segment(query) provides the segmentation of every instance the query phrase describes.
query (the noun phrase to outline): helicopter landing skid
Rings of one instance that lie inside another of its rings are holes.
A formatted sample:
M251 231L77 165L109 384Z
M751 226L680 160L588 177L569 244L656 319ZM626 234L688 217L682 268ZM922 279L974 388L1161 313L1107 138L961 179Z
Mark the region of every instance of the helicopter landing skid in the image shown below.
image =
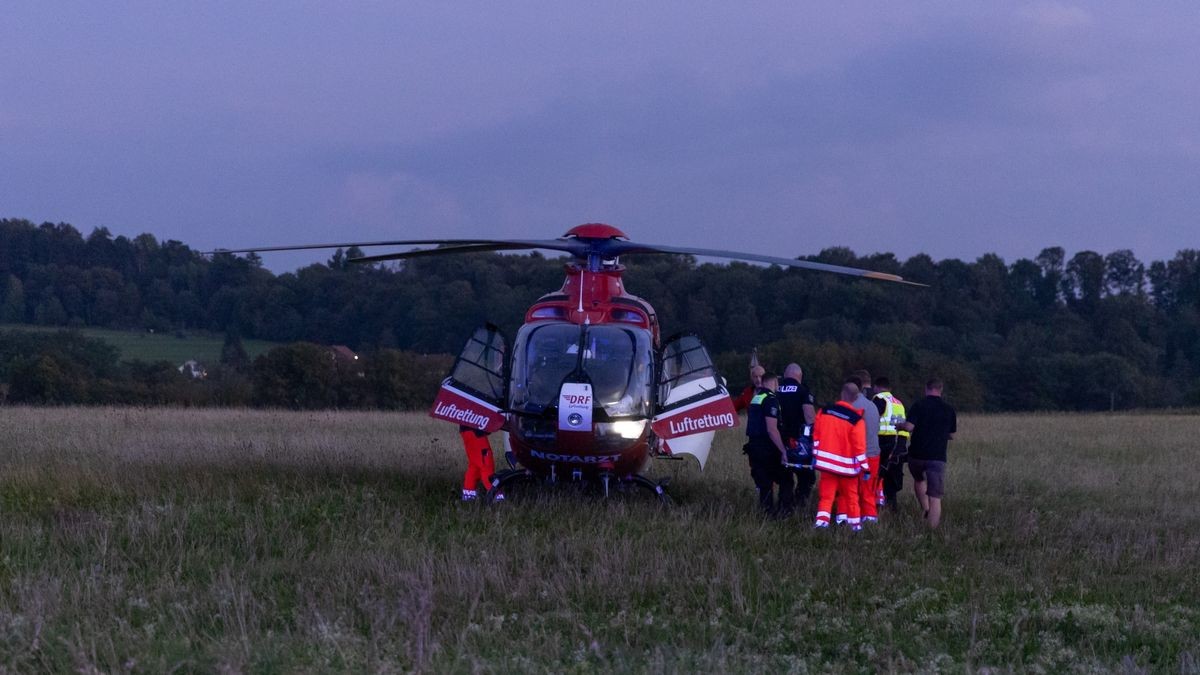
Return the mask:
M585 478L580 474L571 475L570 483L579 483L597 481L605 498L611 497L611 491L624 492L624 487L634 487L646 489L663 505L671 505L673 501L665 489L670 481L669 477L655 481L641 474L634 474L622 477L618 477L610 473L605 472L593 478ZM521 468L502 471L495 474L492 481L492 489L488 491L488 502L494 502L496 496L502 494L505 488L519 485L540 483L551 486L568 482L557 478L554 473L544 478L540 478L530 470Z
M665 490L670 481L669 477L654 481L641 474L635 474L624 479L631 482L635 485L648 489L655 494L660 502L665 505L671 505L673 501L670 496Z
M488 501L492 502L496 501L495 497L503 493L505 486L521 483L527 483L535 481L535 476L527 469L514 468L495 473L491 482L491 489L488 490Z

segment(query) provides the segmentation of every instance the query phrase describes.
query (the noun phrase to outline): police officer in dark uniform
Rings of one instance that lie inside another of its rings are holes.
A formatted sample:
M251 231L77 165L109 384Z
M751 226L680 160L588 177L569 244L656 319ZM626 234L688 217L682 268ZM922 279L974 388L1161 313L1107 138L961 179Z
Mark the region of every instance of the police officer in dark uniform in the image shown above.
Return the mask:
M784 445L800 462L789 464L795 475L796 484L794 501L797 507L803 508L815 482L815 472L812 467L811 442L811 431L815 416L815 400L809 389L802 382L803 374L800 365L793 363L786 367L777 392L780 408L779 426Z
M751 474L759 495L759 506L765 513L782 517L790 515L794 511L792 475L785 467L786 453L779 427L779 402L775 393L778 387L778 376L766 374L747 408L747 443L743 450L748 456ZM777 504L774 495L775 484L779 488Z

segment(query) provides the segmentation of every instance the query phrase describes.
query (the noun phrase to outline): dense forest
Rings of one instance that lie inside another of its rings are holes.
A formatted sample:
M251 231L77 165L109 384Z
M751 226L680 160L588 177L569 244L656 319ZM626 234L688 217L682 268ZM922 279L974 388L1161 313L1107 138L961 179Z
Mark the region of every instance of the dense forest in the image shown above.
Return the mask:
M756 346L769 367L778 369L793 359L804 365L815 390L826 395L845 371L860 366L891 377L901 392L915 392L923 378L936 373L947 380L955 402L967 409L1004 410L1059 409L1101 410L1200 404L1200 251L1182 249L1173 259L1143 264L1130 251L1066 253L1062 248L1046 248L1035 258L1008 262L990 253L970 262L917 255L902 261L887 253L860 257L845 248L832 248L804 259L898 273L929 288L848 279L833 275L738 264L705 264L680 256L643 256L627 259L627 288L653 302L665 332L695 331L707 342L733 385L745 379L746 354ZM514 332L531 301L562 284L563 260L531 255L475 254L372 265L348 264L357 251L336 251L327 262L278 275L264 268L259 258L220 254L208 259L179 241L158 241L148 233L130 239L99 228L85 236L71 225L0 219L0 322L69 327L93 326L137 330L203 330L290 343L342 344L393 364L392 379L404 380L403 366L417 355L455 353L473 326L488 319ZM0 335L0 382L33 366L12 332ZM377 395L334 393L297 405L406 406L382 389ZM143 401L133 383L170 377L143 363L141 375L111 375L136 393L115 399ZM64 337L63 346L115 368L113 355L98 355ZM213 395L200 402L254 402L257 395L249 389L239 399ZM229 363L229 369L250 374L263 365ZM31 400L81 400L45 396Z

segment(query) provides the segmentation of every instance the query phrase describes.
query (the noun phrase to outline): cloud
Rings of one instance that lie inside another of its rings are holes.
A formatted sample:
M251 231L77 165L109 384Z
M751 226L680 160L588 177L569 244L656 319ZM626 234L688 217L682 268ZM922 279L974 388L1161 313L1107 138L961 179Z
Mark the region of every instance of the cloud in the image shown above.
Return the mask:
M1200 123L1192 112L1200 105L1194 2L1071 4L1071 0L1005 5L936 2L847 7L831 14L780 2L751 11L730 5L655 7L633 11L517 3L502 8L399 4L329 15L251 4L234 11L179 9L118 13L101 8L72 20L43 2L24 11L38 20L0 24L17 66L0 74L8 98L0 110L0 128L9 132L0 155L0 198L14 214L139 231L217 245L326 239L331 229L350 237L554 234L586 220L611 220L640 238L715 243L732 232L752 250L805 252L834 244L969 256L995 249L1010 256L1022 247L1127 245L1131 222L1144 239L1161 223L1193 223L1200 206ZM1163 234L1157 255L1172 252L1180 238Z
M1120 233L1122 222L1151 222L1200 204L1181 193L1158 205L1131 198L1144 185L1165 187L1197 171L1177 158L1131 157L1110 138L1120 130L1118 91L1098 66L1025 40L1019 30L989 29L932 31L871 49L828 69L757 78L733 90L672 69L614 83L570 90L527 114L419 143L328 147L316 156L323 170L337 176L357 176L375 218L405 219L402 201L435 215L441 207L454 234L551 235L588 219L614 222L639 239L727 245L754 251L798 254L833 245L849 245L861 251L889 249L902 254L969 255L992 250L1011 257L1072 238L1122 245L1120 236L1096 237L1098 227Z
M1017 12L1020 17L1042 28L1055 29L1071 29L1091 25L1093 21L1093 15L1082 7L1054 2L1040 3L1022 8Z
M341 218L372 227L384 225L402 226L417 223L437 223L447 227L465 222L464 210L455 195L435 183L411 173L397 172L383 174L357 172L346 175L335 198L334 210Z
M702 81L678 72L660 72L636 81L564 96L525 116L422 143L329 148L317 157L325 171L348 177L354 202L380 219L389 207L399 219L398 190L418 190L422 199L453 205L452 219L485 222L500 212L526 222L513 203L528 202L540 218L580 210L638 217L638 208L660 223L662 218L696 220L699 212L728 212L730 204L747 199L766 199L770 190L789 190L807 181L862 187L854 177L831 174L888 146L934 136L950 126L1004 124L1013 111L1005 93L1028 64L1004 45L977 35L934 35L863 54L836 71L778 76L739 90L715 92Z

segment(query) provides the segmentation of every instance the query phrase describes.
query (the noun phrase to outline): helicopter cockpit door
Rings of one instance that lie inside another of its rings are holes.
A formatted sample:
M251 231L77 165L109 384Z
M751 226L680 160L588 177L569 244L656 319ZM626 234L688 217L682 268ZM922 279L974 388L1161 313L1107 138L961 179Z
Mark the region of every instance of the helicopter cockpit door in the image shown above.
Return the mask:
M443 381L430 415L435 418L492 433L502 428L507 420L504 409L509 381L507 340L496 326L487 324L476 329L455 361L450 373Z
M658 366L658 384L656 413L652 421L652 430L660 438L667 453L673 455L690 454L696 457L703 470L716 429L737 427L738 421L732 401L701 341L693 334L684 334L670 339L662 346Z

